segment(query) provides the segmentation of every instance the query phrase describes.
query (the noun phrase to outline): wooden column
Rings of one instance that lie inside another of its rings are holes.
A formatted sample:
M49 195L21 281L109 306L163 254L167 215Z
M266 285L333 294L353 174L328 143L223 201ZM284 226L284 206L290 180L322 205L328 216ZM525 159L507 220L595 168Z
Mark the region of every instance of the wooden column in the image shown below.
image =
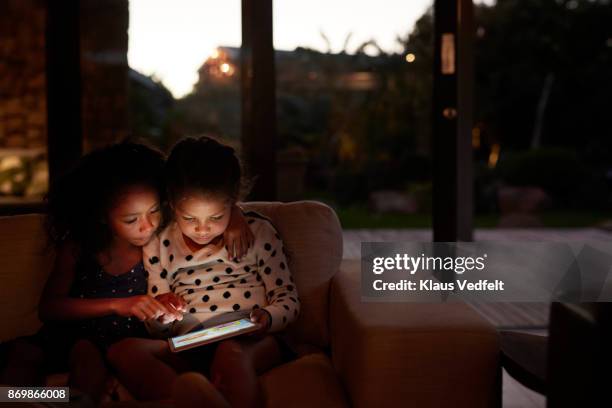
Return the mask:
M82 152L81 78L80 57L79 8L79 0L65 0L59 1L47 0L46 47L46 65L48 149L49 171L49 179L51 183L78 160Z
M472 121L473 57L472 51L473 33L473 7L472 0L434 0L434 25L435 29L434 46L433 99L433 233L435 242L471 241L473 236L473 194L471 137Z
M257 178L249 199L254 200L276 200L276 126L275 71L273 41L272 15L273 11L272 0L242 0L242 37L241 60L242 134L242 152L250 175Z

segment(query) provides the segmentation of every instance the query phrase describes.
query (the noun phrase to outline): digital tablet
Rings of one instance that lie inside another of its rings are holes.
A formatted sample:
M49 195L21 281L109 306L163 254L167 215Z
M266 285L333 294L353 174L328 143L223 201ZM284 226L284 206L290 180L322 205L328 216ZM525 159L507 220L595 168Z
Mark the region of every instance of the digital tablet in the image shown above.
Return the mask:
M251 322L247 317L239 320L232 321L207 328L178 336L169 338L168 341L172 352L178 352L232 337L258 330L261 325L256 323Z

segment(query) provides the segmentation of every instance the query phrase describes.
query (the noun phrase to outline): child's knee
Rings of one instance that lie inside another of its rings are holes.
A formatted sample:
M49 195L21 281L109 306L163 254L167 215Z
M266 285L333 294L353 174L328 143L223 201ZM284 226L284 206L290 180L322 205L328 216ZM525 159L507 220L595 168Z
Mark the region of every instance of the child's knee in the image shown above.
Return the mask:
M164 341L138 338L125 338L111 345L108 349L106 357L111 364L116 365L126 361L130 361L143 356L154 355L164 351L167 345Z
M230 339L231 340L226 340L219 343L215 351L215 358L220 358L229 360L237 358L244 358L245 354L244 348L240 342L236 340Z
M218 344L216 349L211 367L211 375L215 376L216 375L228 372L232 373L237 371L242 372L245 368L249 366L248 357L243 346L239 341L233 340L227 340Z
M253 401L259 401L258 390L259 384L256 372L249 354L247 346L238 340L227 340L218 345L210 372L210 377L212 382L226 397L233 405L244 406L244 401L251 401L249 406L253 405Z
M107 350L106 357L109 362L114 365L118 365L123 361L142 352L142 348L139 345L139 339L131 338L127 338L119 341L111 345Z

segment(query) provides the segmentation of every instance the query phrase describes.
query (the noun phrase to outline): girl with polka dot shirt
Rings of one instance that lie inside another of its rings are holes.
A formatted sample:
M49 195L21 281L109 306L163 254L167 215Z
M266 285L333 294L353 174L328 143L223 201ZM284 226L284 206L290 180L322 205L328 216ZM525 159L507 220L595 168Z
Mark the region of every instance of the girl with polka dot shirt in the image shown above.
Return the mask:
M144 340L128 340L118 343L112 352L119 376L129 389L148 390L150 399L169 397L172 384L182 370L195 370L205 372L230 406L260 406L262 402L257 373L278 364L281 360L283 345L279 337L269 334L280 331L297 318L300 306L296 288L288 268L281 238L269 220L255 212L245 212L245 217L255 237L253 246L242 259L231 259L224 247L223 233L227 226L230 209L239 198L243 187L240 165L233 149L207 137L184 139L173 148L166 165L166 183L173 220L163 231L144 248L144 262L149 274L149 293L160 299L167 298L169 306L173 299L180 298L186 303L186 312L181 320L169 321L163 317L148 322L146 327L159 338L182 334L246 315L263 326L258 333L239 337L172 354L166 341ZM161 373L155 376L147 376L148 372ZM210 397L218 402L218 395Z
M185 221L182 227L175 221L145 247L145 264L149 274L149 292L154 296L170 292L184 299L188 313L182 320L166 325L153 321L148 324L151 331L161 337L186 333L221 314L234 313L238 316L261 308L265 314L256 312L255 316L264 316L270 332L280 331L297 316L299 311L296 288L288 268L280 237L268 219L254 212L247 212L245 216L255 237L254 247L239 261L230 259L225 249L218 246L222 239L196 247L188 241L192 239L183 235L183 231L192 227L192 215L197 213L189 199L179 202L175 209ZM222 205L211 207L209 213L221 214L225 211ZM199 240L197 231L194 238Z

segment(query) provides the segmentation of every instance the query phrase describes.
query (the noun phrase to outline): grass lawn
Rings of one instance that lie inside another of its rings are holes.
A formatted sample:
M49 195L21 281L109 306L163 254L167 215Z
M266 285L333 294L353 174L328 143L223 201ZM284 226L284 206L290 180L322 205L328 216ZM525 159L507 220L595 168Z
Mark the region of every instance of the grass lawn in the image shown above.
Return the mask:
M395 229L412 228L432 228L432 223L431 214L373 214L364 206L347 207L335 209L340 219L343 228L348 229L385 228ZM598 213L558 211L542 213L541 218L545 228L583 228L594 227L607 220L612 220L612 213ZM476 215L474 220L475 228L496 228L499 221L499 215L495 214L489 214L485 215Z

